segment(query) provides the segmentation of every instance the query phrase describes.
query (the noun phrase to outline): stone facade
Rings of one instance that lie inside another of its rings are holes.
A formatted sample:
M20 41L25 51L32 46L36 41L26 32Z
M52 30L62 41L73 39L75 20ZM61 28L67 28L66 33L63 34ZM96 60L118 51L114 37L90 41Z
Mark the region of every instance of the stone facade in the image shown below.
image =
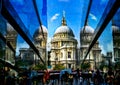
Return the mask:
M15 51L16 49L17 36L18 34L14 29L8 22L7 24L7 32L5 38L6 36L6 42L9 42L12 46ZM15 54L10 48L6 46L5 55L5 60L9 61L14 64L15 62Z
M65 68L76 68L76 60L77 58L75 57L79 57L77 55L77 40L75 39L74 34L71 28L68 27L65 19L65 16L62 17L62 22L61 26L57 28L51 41L51 59L50 57L52 67L53 67L57 64L61 64L65 66Z
M85 27L84 26L80 32L80 62L82 62L83 61L87 50L92 39L94 33L94 29L88 25L88 22L87 25ZM99 42L97 41L90 52L89 53L85 61L85 62L89 62L90 63L91 69L96 69L94 68L99 67L99 63L102 61L101 57L102 59L101 54L101 50L99 46Z
M120 27L118 27L118 26L113 23L115 22L112 22L112 29L113 43L113 49L114 55L114 59L116 62L120 62Z

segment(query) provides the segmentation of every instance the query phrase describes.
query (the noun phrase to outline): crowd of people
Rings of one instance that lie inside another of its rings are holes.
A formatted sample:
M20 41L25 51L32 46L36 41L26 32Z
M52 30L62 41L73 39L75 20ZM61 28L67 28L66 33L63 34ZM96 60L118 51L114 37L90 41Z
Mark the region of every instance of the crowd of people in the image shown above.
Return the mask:
M103 72L98 69L94 71L90 71L82 72L81 69L78 73L78 69L77 72L77 76L76 74L77 78L79 73L79 79L81 81L78 81L82 84L80 85L83 85L84 81L86 80L88 84L89 85L91 84L89 83L93 83L95 85L120 85L120 70L114 70L113 72L112 68L109 68L107 72ZM81 79L82 77L82 81Z
M74 85L73 84L74 79L77 83L78 82L80 83L76 85L85 85L84 82L87 82L88 85L90 85L90 83L93 83L93 85L120 85L120 70L112 70L112 68L108 68L110 69L106 72L103 72L98 69L97 69L93 71L94 70L83 71L78 69L71 72L75 72L74 74L72 73L67 73L67 70L65 73L59 80L62 82L70 82L70 85ZM23 72L25 73L21 75L23 76L16 76L15 73L9 74L11 73L7 72L5 74L4 70L1 70L0 75L0 85L38 85L35 82L35 77L33 78L29 75L31 75L31 71ZM48 81L46 80L50 80L51 78L49 71L45 70L43 74L44 75L40 77L41 79L40 81L37 76L36 79L39 80L39 82L43 82L43 85Z

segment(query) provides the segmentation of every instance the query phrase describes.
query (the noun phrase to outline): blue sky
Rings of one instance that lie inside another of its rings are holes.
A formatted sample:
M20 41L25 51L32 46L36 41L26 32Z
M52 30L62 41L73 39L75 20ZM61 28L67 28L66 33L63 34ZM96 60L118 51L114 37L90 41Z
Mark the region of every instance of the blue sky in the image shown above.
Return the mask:
M79 40L80 31L84 24L87 8L89 1L90 0L47 0L47 26L46 26L48 29L48 40L50 43L50 40L53 36L55 31L61 24L62 14L64 10L65 12L65 13L67 24L73 31L73 32L75 35L75 37L78 41L79 43L80 38ZM29 31L30 35L32 36L34 32L39 26L39 24L33 7L32 0L11 0L11 2L18 13L21 19L24 23L26 27ZM107 4L108 0L93 0L92 6L90 10L89 18L88 19L88 24L94 29L95 29L100 19L105 8ZM104 54L108 51L112 51L112 37L111 23L109 23L109 24L104 31L99 39L100 45L100 46L102 49L102 53L104 53ZM46 22L42 17L42 0L36 0L40 15L41 19L41 20L44 26L46 23ZM17 50L22 47L29 47L22 38L19 37L18 40L18 46Z

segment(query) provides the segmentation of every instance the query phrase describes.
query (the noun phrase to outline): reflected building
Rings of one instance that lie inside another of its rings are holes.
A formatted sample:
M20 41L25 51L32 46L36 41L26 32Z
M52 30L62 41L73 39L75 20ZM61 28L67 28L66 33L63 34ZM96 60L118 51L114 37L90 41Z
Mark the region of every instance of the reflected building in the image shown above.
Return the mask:
M80 62L82 62L83 61L88 48L92 39L94 33L94 29L90 26L88 25L88 21L86 25L86 26L81 29L80 34ZM93 46L86 59L85 62L90 63L91 69L96 69L94 68L99 67L99 64L102 60L101 54L101 50L99 46L99 42L97 41L94 46Z
M77 45L78 43L71 28L67 25L65 17L65 15L64 14L61 21L61 26L60 26L56 29L51 41L51 45L50 56L50 65L54 68L56 64L61 64L66 68L71 68L75 69L80 65L83 60L90 43L92 39L94 33L94 29L87 24L85 27L84 26L80 32L80 49L77 48ZM40 26L34 33L33 36L34 40L34 44L39 51L40 54L42 59L47 63L47 48L46 50L47 44L47 38L48 32L46 27L42 25L42 29L43 29L42 31ZM99 69L100 62L102 61L101 50L99 46L99 42L97 41L88 55L86 60L85 61L85 62L89 62L91 66L91 69L95 69L97 66ZM23 49L21 48L20 52L22 56L22 59L29 59L34 61L31 61L35 63L35 64L39 63L40 60L37 55L33 52L31 48L25 49ZM31 57L33 58L28 58Z
M0 35L6 36L4 35L6 35L6 31L7 27L6 28L6 23L2 16L0 14ZM4 58L5 54L5 47L6 45L4 41L0 38L0 58Z
M24 62L29 64L30 65L34 64L35 60L34 55L35 54L33 50L30 48L21 48L19 49L20 55L20 60L22 60ZM19 61L19 60L18 59L18 61Z
M118 26L112 21L112 29L113 43L113 47L114 55L114 59L117 63L119 61L120 63L120 27Z
M41 57L47 65L47 47L46 49L47 45L47 40L48 32L47 28L43 25L42 24L42 28L40 27L36 30L33 36L34 40L34 44L39 51ZM37 55L35 55L35 58L37 58Z
M14 29L9 23L5 23L7 24L7 30L5 38L6 36L6 43L9 42L12 46L15 51L16 49L17 36L18 34ZM15 62L15 54L10 48L6 46L5 55L5 60L9 61L14 64Z
M56 64L61 64L66 68L76 68L77 51L77 40L76 40L73 32L71 28L67 26L66 19L65 20L65 15L63 14L61 26L58 27L55 32L51 41L51 59L50 57L51 64L53 69Z
M35 42L33 42L35 46L38 50L41 57L44 61L45 63L47 59L47 49L46 51L47 43L47 36L48 32L46 27L43 25L42 24L42 28L40 27L35 31L33 35L34 41ZM40 59L36 53L30 48L20 48L19 52L20 50L20 53L21 59L25 61L31 62L31 64L36 64L34 65L39 64L40 64Z

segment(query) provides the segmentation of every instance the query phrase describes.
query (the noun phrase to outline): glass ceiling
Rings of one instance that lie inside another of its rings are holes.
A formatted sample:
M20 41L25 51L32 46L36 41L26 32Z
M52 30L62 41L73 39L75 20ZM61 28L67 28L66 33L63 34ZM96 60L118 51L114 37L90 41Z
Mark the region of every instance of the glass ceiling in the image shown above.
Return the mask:
M34 4L34 0L10 0L11 1L5 0L4 3L7 9L10 13L14 19L19 25L23 31L27 36L30 40L32 42L34 41L33 36L34 32L38 29L40 25L43 25L47 27L48 30L48 44L53 36L55 31L61 24L61 20L63 15L63 11L65 11L65 15L67 23L67 24L73 31L75 35L75 37L78 41L78 48L80 45L80 38L79 34L82 27L88 22L89 26L91 26L97 33L97 31L106 17L113 5L116 0L35 0L36 1ZM110 22L108 23L105 29L99 38L100 47L101 47L103 55L104 53L105 55L107 51L108 52L113 51L112 34L112 29L111 27L112 23ZM19 35L17 39L17 47L16 54L19 55L19 48L27 47L28 49L29 45L24 38L20 35ZM6 34L6 24L5 24L7 20L0 14L0 32L4 37ZM119 17L120 11L118 10L114 16L114 23L119 26L120 26L119 21L120 20ZM2 10L2 3L1 3L0 6ZM3 43L3 41L1 39L0 42L1 43ZM48 45L48 50L50 49L49 46L50 48L49 44ZM0 48L2 45L0 44Z

